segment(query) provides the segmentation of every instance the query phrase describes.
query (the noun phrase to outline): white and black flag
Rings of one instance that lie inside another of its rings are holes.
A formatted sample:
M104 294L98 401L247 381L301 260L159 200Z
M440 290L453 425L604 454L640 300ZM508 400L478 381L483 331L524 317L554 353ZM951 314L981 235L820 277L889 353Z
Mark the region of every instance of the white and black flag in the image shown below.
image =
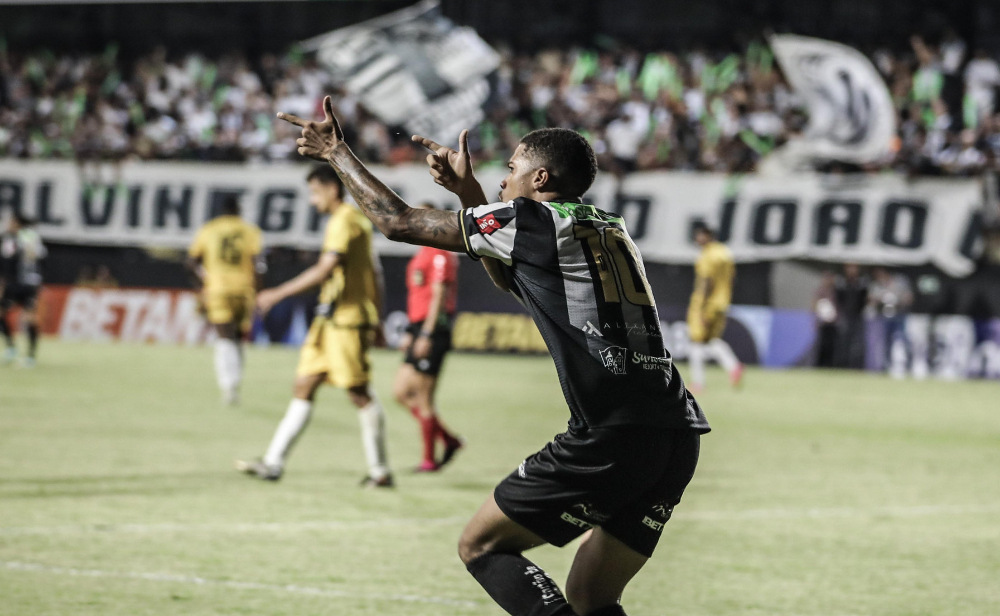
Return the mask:
M774 35L769 41L789 84L806 103L809 120L804 136L789 142L787 153L801 159L820 159L862 163L879 160L887 154L896 131L896 117L890 94L882 78L869 59L857 50L842 44L814 38L791 35Z
M442 15L437 0L428 0L402 10L313 38L303 43L304 50L316 52L320 61L345 88L348 93L358 98L363 105L387 124L405 126L410 132L427 136L442 143L455 143L461 130L478 124L483 118L482 106L489 97L491 88L487 76L499 67L499 56L472 28L458 26Z

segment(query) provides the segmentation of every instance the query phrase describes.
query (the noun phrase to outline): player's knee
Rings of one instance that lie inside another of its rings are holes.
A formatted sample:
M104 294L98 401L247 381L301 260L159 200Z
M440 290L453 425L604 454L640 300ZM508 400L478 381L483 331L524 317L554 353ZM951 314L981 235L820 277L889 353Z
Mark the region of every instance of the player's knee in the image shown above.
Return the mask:
M348 394L350 399L355 406L359 408L362 408L368 405L373 401L367 385L353 387L348 389Z
M481 556L493 550L494 545L486 536L479 532L466 528L459 539L458 546L458 555L462 562L467 565Z
M307 400L312 401L315 395L316 383L313 378L306 377L295 380L293 387L293 396L298 399Z
M404 382L398 382L394 385L393 394L395 399L401 406L409 406L411 397L410 388L408 384Z
M458 543L458 555L463 564L467 565L476 559L489 551L485 545L474 538L463 534Z

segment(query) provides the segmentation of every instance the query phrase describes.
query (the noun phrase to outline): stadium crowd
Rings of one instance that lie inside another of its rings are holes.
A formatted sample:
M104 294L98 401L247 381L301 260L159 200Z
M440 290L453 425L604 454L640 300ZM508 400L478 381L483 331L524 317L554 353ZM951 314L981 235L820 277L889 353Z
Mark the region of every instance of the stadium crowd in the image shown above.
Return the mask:
M293 51L282 57L267 53L251 62L238 53L211 60L195 52L172 58L163 48L128 62L113 47L98 55L0 52L0 157L93 160L151 159L242 160L282 160L294 155L291 127L273 121L276 109L311 117L323 94L333 92L359 155L369 162L397 163L420 157L402 129L383 125L337 85L313 58ZM484 121L473 131L472 146L480 164L502 163L522 135L537 126L564 126L582 131L591 139L604 167L623 172L639 169L748 171L769 151L805 126L806 118L799 100L784 82L768 46L753 42L740 54L702 51L644 53L618 47L516 53L501 47L502 62ZM963 41L951 34L932 46L916 35L905 51L874 50L870 56L885 78L898 111L899 129L892 154L873 168L890 168L923 174L971 174L997 166L1000 155L1000 116L994 104L1000 80L1000 63L983 50L970 50Z

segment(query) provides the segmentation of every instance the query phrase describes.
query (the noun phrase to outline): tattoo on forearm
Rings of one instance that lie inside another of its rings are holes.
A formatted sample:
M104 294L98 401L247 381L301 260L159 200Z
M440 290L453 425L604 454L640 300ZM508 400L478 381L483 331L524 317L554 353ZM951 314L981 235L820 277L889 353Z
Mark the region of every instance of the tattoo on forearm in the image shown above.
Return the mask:
M331 157L330 162L357 204L385 236L392 240L432 246L452 250L462 250L462 239L457 217L454 212L435 210L420 210L412 208L376 177L348 150Z

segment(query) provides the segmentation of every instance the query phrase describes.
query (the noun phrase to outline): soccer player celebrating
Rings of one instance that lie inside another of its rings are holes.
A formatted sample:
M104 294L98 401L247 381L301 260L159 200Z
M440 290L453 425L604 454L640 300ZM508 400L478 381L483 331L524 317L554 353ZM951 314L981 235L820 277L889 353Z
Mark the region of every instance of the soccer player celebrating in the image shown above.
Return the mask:
M265 313L282 300L321 285L316 315L302 348L291 402L262 459L257 461L237 461L237 469L261 479L275 480L280 479L289 450L309 422L316 392L324 382L347 391L351 401L358 409L363 444L369 471L362 481L364 487L393 487L393 481L386 457L384 412L370 385L370 369L368 351L374 342L379 324L381 296L381 275L373 249L371 222L357 209L342 200L343 186L336 172L327 165L313 170L307 177L311 205L321 214L330 214L320 257L317 263L291 280L277 287L261 291L257 298L258 307Z
M3 363L11 363L16 359L17 353L8 318L10 309L16 305L21 307L20 325L26 329L29 343L27 354L21 364L26 367L34 367L38 342L37 299L42 280L39 265L41 260L45 258L47 251L39 235L33 228L33 221L16 212L8 224L7 232L0 236L0 334L4 337L6 346L2 359Z
M330 163L361 208L389 239L467 253L474 259L482 259L497 286L514 294L528 308L552 355L571 415L568 430L526 460L495 489L466 527L459 542L459 554L469 571L501 607L514 616L623 616L619 600L627 583L647 561L696 467L701 435L710 429L700 408L688 391L664 346L657 313L641 259L620 218L581 202L595 177L597 166L593 151L581 134L565 129L541 129L524 136L508 163L509 175L501 182L500 203L489 204L473 173L464 131L457 152L420 137L413 138L433 150L428 159L435 180L459 196L464 208L459 213L411 208L360 163L345 142L329 98L324 99L325 119L315 123L282 113L278 117L302 127L298 153ZM561 546L592 529L577 551L564 595L549 576L522 553L545 543Z
M695 281L687 316L690 340L691 389L697 393L704 388L705 373L704 368L706 354L710 354L728 374L733 388L740 385L744 367L738 360L730 347L721 337L726 325L727 313L731 300L735 266L731 252L724 244L716 240L713 231L703 223L697 223L694 229L694 240L702 249L695 266Z
M217 381L225 403L231 405L238 403L243 370L242 340L249 331L254 311L255 295L266 267L265 262L261 257L262 247L260 228L241 219L238 198L229 196L222 202L219 214L200 229L189 249L188 265L201 284L200 301L206 318L214 327L218 337L215 343L215 366Z
M455 313L457 301L457 278L458 260L456 254L424 245L409 262L406 271L408 295L408 318L410 323L401 346L405 353L404 362L397 373L394 389L397 401L408 408L420 424L423 447L423 460L416 469L419 473L436 471L449 462L462 446L462 442L448 431L439 419L434 399L438 378L445 356L451 347L451 323ZM440 462L436 459L435 445L439 439L444 447ZM424 209L434 209L433 205L426 203L417 206Z

